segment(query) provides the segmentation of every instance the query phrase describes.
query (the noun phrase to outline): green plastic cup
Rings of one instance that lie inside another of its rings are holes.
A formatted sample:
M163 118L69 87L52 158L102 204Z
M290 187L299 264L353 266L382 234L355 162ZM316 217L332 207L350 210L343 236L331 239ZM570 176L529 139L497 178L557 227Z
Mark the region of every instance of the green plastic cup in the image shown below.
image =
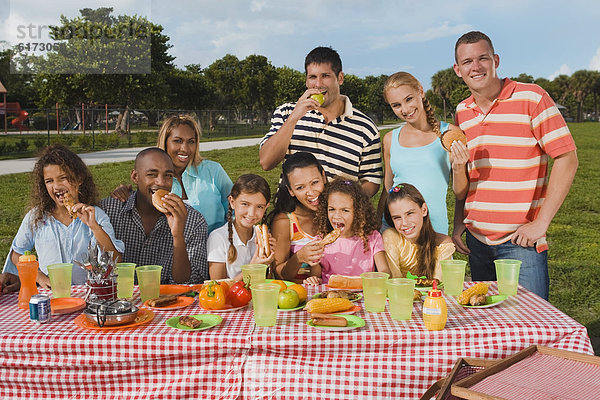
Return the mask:
M52 264L47 266L53 298L71 297L72 269L74 264L66 263L60 263L56 264Z
M442 270L442 280L444 284L444 292L449 295L456 296L460 295L463 291L465 271L467 262L463 260L441 260L440 262Z
M254 313L255 325L264 327L273 326L276 324L278 298L280 289L279 285L271 283L260 283L251 285L252 300Z
M143 304L147 300L160 297L160 283L162 266L156 265L146 265L144 266L140 266L136 268L136 273L138 281L141 300Z
M135 263L116 263L117 281L117 297L123 299L127 299L132 298L133 294L134 287Z
M393 278L386 281L387 292L389 301L389 307L391 318L395 320L410 320L412 315L415 280L403 278Z
M386 282L389 278L389 274L381 272L365 272L360 275L362 279L363 290L365 310L371 312L382 312L385 310L386 298Z
M498 285L498 290L500 295L512 296L517 295L520 267L523 261L512 259L499 259L494 261L495 265Z
M241 266L242 274L244 283L249 284L251 288L253 284L265 283L266 279L266 271L268 266L264 264L247 264Z

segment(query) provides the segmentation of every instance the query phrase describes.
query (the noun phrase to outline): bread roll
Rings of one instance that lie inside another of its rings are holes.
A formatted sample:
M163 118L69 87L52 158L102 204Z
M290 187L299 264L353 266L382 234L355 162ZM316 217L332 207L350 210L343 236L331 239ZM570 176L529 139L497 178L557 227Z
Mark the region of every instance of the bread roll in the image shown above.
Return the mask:
M168 213L167 209L165 208L164 207L164 203L162 199L162 197L163 197L169 193L168 191L163 189L160 189L153 193L152 198L152 202L155 208L159 211L163 213Z
M351 289L355 290L362 289L362 278L359 276L332 275L331 275L328 284L330 288L341 289Z
M446 151L450 152L451 145L454 141L458 141L462 142L466 147L467 143L466 136L462 130L458 129L452 129L443 133L440 138L442 146Z
M332 326L343 327L347 326L347 319L339 316L325 314L313 313L311 315L313 325L324 326Z

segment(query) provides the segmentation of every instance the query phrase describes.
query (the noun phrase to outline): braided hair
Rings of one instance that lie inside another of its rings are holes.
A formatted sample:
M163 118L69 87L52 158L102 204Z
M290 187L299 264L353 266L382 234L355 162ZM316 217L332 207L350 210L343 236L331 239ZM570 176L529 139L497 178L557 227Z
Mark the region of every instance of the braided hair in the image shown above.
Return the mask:
M232 199L236 199L241 193L253 194L258 193L262 194L268 203L271 196L271 192L268 182L261 176L254 174L244 174L239 177L234 184L229 195ZM233 263L237 258L237 251L233 243L233 229L234 211L229 203L226 219L227 218L229 246L227 256L228 263Z
M414 76L407 72L396 72L388 78L384 86L383 93L385 100L389 103L387 96L388 89L397 88L401 86L409 86L416 90L420 91L422 90L422 86L418 80ZM440 124L436 118L432 107L430 103L424 95L422 100L427 122L431 127L437 136L441 137Z

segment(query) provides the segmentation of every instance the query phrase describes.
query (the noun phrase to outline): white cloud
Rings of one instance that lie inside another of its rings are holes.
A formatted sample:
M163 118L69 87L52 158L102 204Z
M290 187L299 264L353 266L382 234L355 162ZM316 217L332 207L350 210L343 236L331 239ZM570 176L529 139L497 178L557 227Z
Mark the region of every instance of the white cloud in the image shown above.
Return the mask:
M596 53L592 58L589 64L589 69L592 70L600 71L600 47L599 47L596 52Z
M374 38L371 40L374 44L373 48L378 49L383 49L391 47L400 43L416 43L425 42L440 38L449 37L455 37L473 29L470 24L460 24L451 26L449 22L447 21L440 26L430 28L417 32L412 32L396 35L386 35L383 37Z
M559 69L559 70L556 71L547 78L550 80L554 80L557 76L562 75L571 75L573 71L572 71L571 67L566 64L562 64Z

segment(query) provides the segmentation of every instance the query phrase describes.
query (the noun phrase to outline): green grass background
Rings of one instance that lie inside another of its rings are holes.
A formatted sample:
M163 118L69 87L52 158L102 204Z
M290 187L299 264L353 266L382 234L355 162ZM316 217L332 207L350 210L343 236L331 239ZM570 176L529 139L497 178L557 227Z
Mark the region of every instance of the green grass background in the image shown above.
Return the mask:
M587 327L591 337L600 339L600 146L600 124L596 123L569 124L578 148L579 168L570 192L549 228L548 235L549 246L550 303ZM0 258L3 264L13 238L25 213L30 190L29 173L0 176ZM280 168L268 172L260 171L258 159L258 146L204 152L203 157L220 162L233 180L243 173L259 173L270 182L273 193L277 184ZM105 164L90 167L100 191L101 197L107 196L111 189L122 183L128 183L132 162ZM450 190L448 197L448 210L450 222L453 216L454 204L453 197ZM596 353L600 355L600 344L595 339Z

